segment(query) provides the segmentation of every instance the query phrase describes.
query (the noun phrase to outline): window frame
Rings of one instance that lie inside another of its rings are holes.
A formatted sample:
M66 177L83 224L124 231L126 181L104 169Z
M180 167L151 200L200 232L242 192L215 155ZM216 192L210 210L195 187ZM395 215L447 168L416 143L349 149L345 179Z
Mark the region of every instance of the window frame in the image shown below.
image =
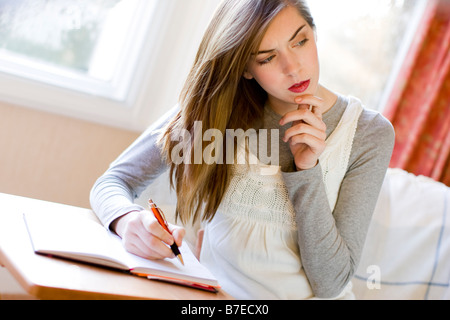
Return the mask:
M406 33L403 39L393 63L393 69L387 79L387 82L378 106L377 111L382 112L384 111L388 101L395 86L395 82L397 81L405 60L414 41L414 37L419 29L424 16L429 6L432 5L428 0L418 0L418 3L412 16L411 25L407 28Z
M133 36L128 39L118 71L110 83L105 82L84 76L73 71L49 66L45 66L47 72L43 72L41 63L35 63L12 56L0 55L0 100L11 104L76 118L115 127L136 131L142 131L177 102L180 89L195 54L204 29L218 1L192 0L188 1L178 0L139 0L140 11L132 27ZM181 57L173 51L174 43L186 53ZM126 64L126 60L134 62ZM183 75L177 78L177 74ZM170 82L170 86L164 85Z

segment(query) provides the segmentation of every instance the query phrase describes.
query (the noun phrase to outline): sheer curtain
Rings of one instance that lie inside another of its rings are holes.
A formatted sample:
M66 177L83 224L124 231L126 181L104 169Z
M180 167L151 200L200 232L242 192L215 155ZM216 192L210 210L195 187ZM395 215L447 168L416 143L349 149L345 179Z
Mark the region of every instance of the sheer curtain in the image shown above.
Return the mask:
M450 186L450 64L450 0L430 0L427 8L393 90L385 108L384 114L393 124L396 131L396 143L390 167L403 169L414 174L427 176Z

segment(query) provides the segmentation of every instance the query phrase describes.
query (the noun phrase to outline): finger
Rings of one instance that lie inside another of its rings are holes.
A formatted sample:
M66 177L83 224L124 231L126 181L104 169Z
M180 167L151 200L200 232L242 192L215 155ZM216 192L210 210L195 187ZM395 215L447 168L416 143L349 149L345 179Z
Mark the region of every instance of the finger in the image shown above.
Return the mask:
M319 97L311 95L303 95L305 96L300 96L295 99L295 101L298 105L303 104L321 108L321 109L325 107L325 100Z
M126 234L126 236L122 238L122 242L125 249L129 252L139 256L146 259L163 259L164 257L158 253L156 253L144 243L141 239L137 234L133 233L134 234Z
M136 223L123 239L123 243L125 248L129 251L142 257L149 259L162 259L170 257L175 257L169 247L165 244L158 238L154 236L148 231L144 227L141 223Z
M154 260L159 260L167 258L174 258L174 254L173 253L168 247L164 245L165 249L161 247L162 252L150 248L145 245L144 243L134 242L134 243L130 245L130 250L128 250L128 251L141 257L145 259Z
M315 116L319 118L318 119L322 120L323 118L323 114L320 108L316 107L313 106L311 111L312 111L314 115L317 115Z
M312 112L314 108L312 105L303 104L299 104L301 105L298 105L298 109L297 110L305 112L308 111Z
M164 243L161 239L148 232L147 230L144 230L138 234L140 240L135 243L140 246L143 251L154 257L158 257L158 259L167 258L173 258L174 255L168 244Z
M172 233L174 239L177 246L181 247L182 246L182 242L185 236L186 232L184 228L170 224L169 223L169 228Z
M289 141L289 140L297 135L305 134L313 136L320 140L325 140L326 138L326 132L320 129L318 129L306 123L300 122L287 129L283 138L284 143Z
M298 109L290 112L283 116L283 117L280 121L280 125L284 126L289 123L305 122L319 129L326 130L326 125L322 120L322 116L319 110L318 112L316 107L311 108L314 111L310 111L310 105L299 105Z
M299 104L300 105L309 105L308 109L320 119L324 118L323 117L323 113L322 110L326 109L325 101L322 99L318 97L308 95L306 96L298 97L295 102Z
M198 260L200 260L200 257L203 240L204 234L204 229L200 229L197 234L197 239L195 249L195 254Z
M292 138L290 142L293 146L297 145L298 144L303 144L308 146L314 154L318 155L322 153L325 148L326 145L324 141L315 137L311 135L303 134L299 135L297 135Z
M301 122L302 121L316 127L320 127L321 125L321 120L312 112L307 109L302 108L297 110L293 111L290 112L283 116L283 117L280 121L280 125L283 126L289 123Z
M140 220L143 227L143 228L157 238L169 245L171 245L174 243L174 239L172 235L161 226L153 214L147 211L143 211L141 215L141 219Z

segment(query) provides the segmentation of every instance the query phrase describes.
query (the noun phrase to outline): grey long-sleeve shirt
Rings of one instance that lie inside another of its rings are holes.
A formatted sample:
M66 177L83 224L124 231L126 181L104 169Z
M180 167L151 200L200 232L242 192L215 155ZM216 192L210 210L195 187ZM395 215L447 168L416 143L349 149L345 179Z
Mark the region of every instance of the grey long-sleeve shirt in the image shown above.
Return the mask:
M302 263L315 296L322 298L331 298L336 296L344 289L355 273L360 259L367 232L380 190L391 156L394 143L394 132L390 123L379 113L365 109L359 120L347 172L342 183L335 209L331 212L325 191L320 164L312 169L295 173L292 155L287 144L280 140L280 160L284 179L295 210L298 229L298 241L301 254ZM112 221L131 211L145 209L132 203L148 185L168 168L161 158L160 151L156 144L157 132L177 111L176 106L147 130L123 153L97 181L91 191L91 206L105 226L109 227ZM333 132L340 120L348 103L345 97L339 96L335 105L324 115L323 120L327 126L327 137ZM281 117L266 107L264 123L266 129L280 129L280 139L289 126L280 127L278 123Z

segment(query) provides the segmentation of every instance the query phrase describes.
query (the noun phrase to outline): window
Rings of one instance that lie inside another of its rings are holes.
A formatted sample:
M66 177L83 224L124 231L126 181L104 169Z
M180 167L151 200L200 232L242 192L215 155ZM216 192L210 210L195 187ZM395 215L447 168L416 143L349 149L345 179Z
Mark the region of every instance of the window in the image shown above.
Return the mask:
M356 96L361 99L367 107L381 111L387 94L389 93L391 81L395 81L398 69L401 65L405 52L409 47L413 35L421 18L427 1L423 0L343 0L339 1L331 0L308 0L313 15L316 20L319 52L321 64L321 75L323 84L333 90L343 94Z
M5 0L0 0L0 99L10 103L133 130L141 131L176 103L179 92L193 60L204 30L219 0Z
M67 88L120 100L124 99L130 75L126 75L126 69L133 68L133 53L139 50L142 40L140 36L142 25L137 25L134 21L150 21L154 9L155 1L124 0L60 0L56 1L36 0L2 0L0 4L0 71Z
M195 55L205 28L220 0L0 0L0 99L11 103L134 130L143 130L175 103ZM395 77L397 68L413 36L427 0L308 0L318 27L318 41L322 70L322 82L332 90L358 97L370 108L381 110L386 93Z

